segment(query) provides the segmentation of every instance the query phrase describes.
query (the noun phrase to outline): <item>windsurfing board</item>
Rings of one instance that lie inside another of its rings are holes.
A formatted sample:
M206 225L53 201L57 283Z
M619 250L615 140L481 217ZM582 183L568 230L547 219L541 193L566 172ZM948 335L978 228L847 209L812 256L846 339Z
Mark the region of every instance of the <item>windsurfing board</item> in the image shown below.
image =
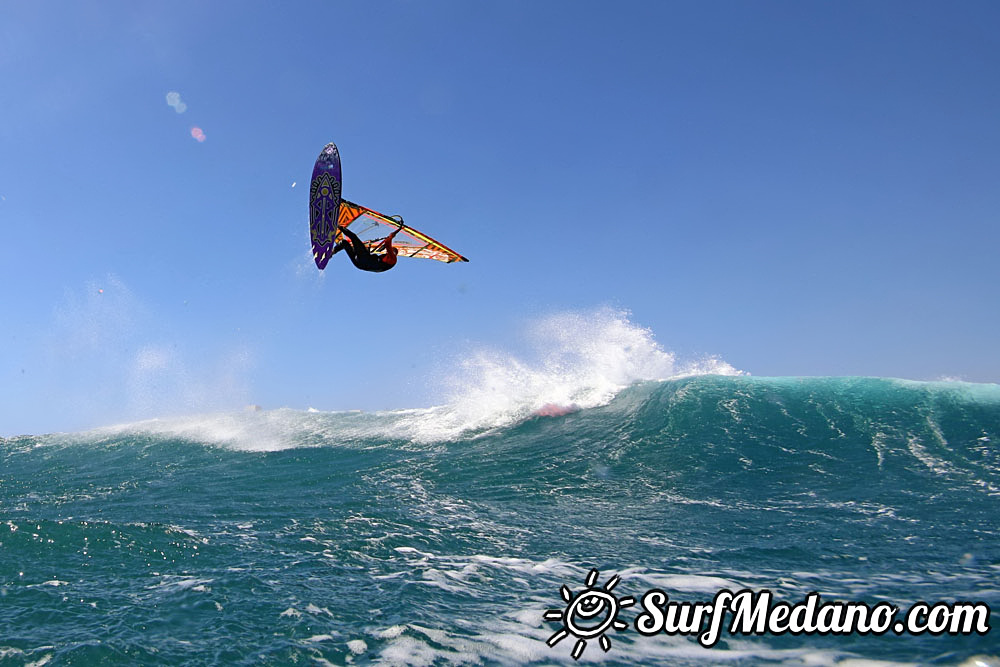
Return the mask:
M311 179L309 203L310 234L313 256L318 269L323 270L333 254L339 235L337 226L341 202L342 186L342 172L338 147L332 142L324 147L315 163Z

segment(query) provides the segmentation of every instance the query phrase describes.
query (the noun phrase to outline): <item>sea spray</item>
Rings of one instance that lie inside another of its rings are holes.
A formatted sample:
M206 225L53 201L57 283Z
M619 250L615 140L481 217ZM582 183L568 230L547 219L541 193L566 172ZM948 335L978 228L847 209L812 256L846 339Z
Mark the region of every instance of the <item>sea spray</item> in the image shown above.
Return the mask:
M522 357L497 349L481 348L473 350L455 364L457 370L443 381L446 400L443 406L405 422L402 427L419 440L438 440L451 438L467 432L507 426L545 409L549 412L594 407L606 404L622 389L639 382L708 374L737 375L742 373L716 357L679 363L674 355L657 343L651 331L631 322L627 312L609 309L599 309L590 313L570 312L550 315L531 323L527 330L528 352Z

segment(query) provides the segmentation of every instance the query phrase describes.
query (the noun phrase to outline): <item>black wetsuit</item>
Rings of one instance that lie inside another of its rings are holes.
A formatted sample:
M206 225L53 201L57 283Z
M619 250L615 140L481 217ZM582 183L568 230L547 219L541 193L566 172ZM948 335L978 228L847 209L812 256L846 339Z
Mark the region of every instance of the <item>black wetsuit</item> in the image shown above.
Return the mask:
M360 238L350 230L345 228L341 228L342 232L346 235L350 242L343 240L338 244L338 248L342 248L346 251L352 262L357 268L365 271L376 272L382 272L391 269L394 265L382 261L382 255L377 255L373 254Z

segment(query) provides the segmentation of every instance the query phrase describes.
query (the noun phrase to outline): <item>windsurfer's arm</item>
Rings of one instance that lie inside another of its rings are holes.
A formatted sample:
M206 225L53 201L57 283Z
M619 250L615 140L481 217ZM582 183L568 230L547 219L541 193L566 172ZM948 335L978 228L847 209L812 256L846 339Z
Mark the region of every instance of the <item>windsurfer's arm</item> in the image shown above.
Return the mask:
M394 237L401 229L398 229L394 231L381 242L378 249L388 252L392 246L392 241Z

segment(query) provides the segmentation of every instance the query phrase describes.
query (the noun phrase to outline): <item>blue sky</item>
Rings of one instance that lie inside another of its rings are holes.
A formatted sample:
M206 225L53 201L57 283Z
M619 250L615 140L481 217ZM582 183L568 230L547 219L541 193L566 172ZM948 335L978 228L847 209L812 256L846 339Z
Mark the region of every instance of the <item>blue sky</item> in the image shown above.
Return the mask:
M247 404L327 409L416 407L439 401L436 382L473 350L483 346L529 355L522 329L551 313L620 310L681 359L714 355L753 375L860 375L1000 381L997 257L1000 203L1000 6L990 2L400 2L3 2L0 8L0 269L4 292L0 330L0 434L80 428L171 411L202 412ZM307 183L316 154L331 139L341 148L346 198L404 218L472 259L460 266L404 260L390 273L371 276L335 260L321 276L310 263L307 226ZM184 114L166 103L169 92L180 94Z

